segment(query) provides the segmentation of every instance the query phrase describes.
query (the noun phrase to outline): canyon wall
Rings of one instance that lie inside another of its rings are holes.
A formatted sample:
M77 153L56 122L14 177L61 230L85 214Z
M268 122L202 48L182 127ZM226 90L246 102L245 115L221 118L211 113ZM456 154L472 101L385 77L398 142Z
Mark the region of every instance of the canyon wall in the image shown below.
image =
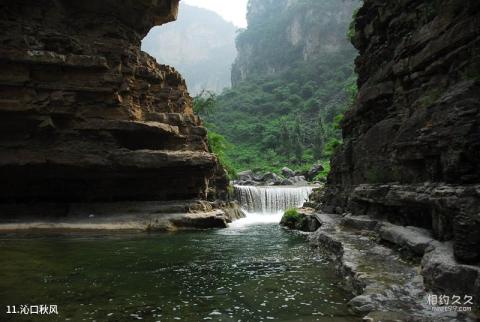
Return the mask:
M341 1L327 0L323 1L275 0L249 0L247 14L248 28L238 35L236 42L238 53L237 58L232 68L232 86L255 75L271 75L287 69L299 61L312 61L326 55L343 55L349 57L354 56L354 51L346 36L347 28L352 18L352 14L359 5L359 0L347 0Z
M356 62L359 92L356 105L346 114L342 125L344 142L332 159L332 171L329 177L324 201L326 210L341 213L346 211L382 217L399 224L424 227L432 230L438 240L453 240L455 257L464 262L477 262L480 258L480 38L480 3L474 0L466 1L453 0L423 1L397 0L393 1L365 0L356 17L353 43L360 52Z
M154 58L140 51L140 43L151 27L176 20L179 0L72 1L66 0L0 0L0 17L0 200L4 203L143 200L181 200L206 197L209 181L218 169L217 158L208 151L205 129L200 119L192 112L192 101L182 77L171 67L157 64Z

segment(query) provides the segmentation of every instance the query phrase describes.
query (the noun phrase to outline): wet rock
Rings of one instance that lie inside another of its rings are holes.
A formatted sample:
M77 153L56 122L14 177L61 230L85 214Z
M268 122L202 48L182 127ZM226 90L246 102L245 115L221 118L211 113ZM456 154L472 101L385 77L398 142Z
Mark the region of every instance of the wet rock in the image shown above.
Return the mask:
M194 228L198 229L219 228L224 228L228 227L228 221L225 215L222 211L214 211L216 212L206 213L189 214L176 219L171 220L175 227L180 228Z
M312 209L302 208L295 211L297 212L293 215L287 215L287 211L281 220L280 225L288 228L302 231L307 232L313 232L320 228L321 224L314 214Z
M227 202L222 200L217 199L212 205L214 209L218 209L222 210L225 215L225 219L227 223L230 223L236 220L247 217L246 216L246 215L239 205L236 201L231 201Z
M367 313L373 311L377 308L377 304L373 299L372 301L371 295L359 295L349 301L348 305L350 306L355 313Z
M345 284L356 296L349 303L352 310L364 316L364 321L389 321L397 318L401 321L426 321L430 322L471 321L476 321L475 313L471 316L456 312L439 312L433 311L426 301L426 288L437 294L464 294L468 292L477 296L479 284L478 266L469 266L455 263L452 246L435 241L430 244L422 261L422 275L420 275L420 268L403 260L396 251L383 245L377 244L376 239L369 238L365 233L368 227L374 227L371 232L374 233L386 223L378 221L376 225L371 224L364 218L357 222L352 220L353 225L345 225L345 218L349 219L350 215L344 217L319 213L314 214L322 224L318 230L309 236L310 243L331 256L337 265L337 272L344 278ZM407 236L417 229L404 226L394 230L391 226L389 231L395 231L396 236L394 240L404 241L404 228L408 229ZM444 247L451 248L447 253ZM463 277L457 276L464 273ZM461 282L456 284L457 279Z
M237 203L218 200L214 202L210 202L198 200L189 201L149 202L110 202L106 203L38 204L35 208L23 206L24 207L0 205L0 213L4 214L12 219L0 223L0 231L13 231L34 229L47 231L90 230L127 230L150 231L169 231L195 229L225 228L226 224L245 216ZM31 219L41 217L42 221Z

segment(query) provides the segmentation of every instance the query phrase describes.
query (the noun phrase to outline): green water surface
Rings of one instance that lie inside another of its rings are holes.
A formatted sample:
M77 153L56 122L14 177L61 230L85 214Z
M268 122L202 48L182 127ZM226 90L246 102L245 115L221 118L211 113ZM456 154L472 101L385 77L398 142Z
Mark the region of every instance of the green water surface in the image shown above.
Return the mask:
M312 250L305 241L305 236L282 229L276 224L263 224L217 230L163 234L117 234L21 235L0 235L0 303L2 307L0 321L248 321L358 321L348 313L346 303L351 295L343 290L330 262ZM39 316L6 315L6 305L21 305L58 304L59 315Z

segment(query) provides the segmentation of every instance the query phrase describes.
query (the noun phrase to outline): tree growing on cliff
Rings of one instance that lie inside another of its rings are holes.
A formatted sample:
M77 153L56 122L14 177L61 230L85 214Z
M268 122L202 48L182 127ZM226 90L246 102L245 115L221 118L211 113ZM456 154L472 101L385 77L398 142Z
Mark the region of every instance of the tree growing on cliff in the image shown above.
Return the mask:
M207 116L212 113L215 109L217 105L217 98L216 94L210 91L207 91L203 90L200 94L194 97L193 104L193 109L196 114L200 116Z

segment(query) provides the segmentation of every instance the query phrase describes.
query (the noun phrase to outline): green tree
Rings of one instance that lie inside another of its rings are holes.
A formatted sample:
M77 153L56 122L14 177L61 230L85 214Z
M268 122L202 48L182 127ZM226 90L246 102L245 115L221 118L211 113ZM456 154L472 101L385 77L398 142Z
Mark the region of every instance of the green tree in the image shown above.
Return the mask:
M301 162L302 161L303 151L303 140L302 129L300 124L300 120L297 118L295 122L292 138L292 143L294 155L297 162Z
M315 160L319 160L323 157L324 153L325 143L325 134L326 136L324 122L321 116L319 114L317 121L316 127L314 132L313 143L313 153Z
M289 158L291 154L292 150L291 140L289 130L287 124L283 121L280 128L280 146L282 147L281 152L284 155Z
M231 147L226 138L221 135L212 131L208 131L208 140L210 152L216 155L220 163L227 172L228 176L232 178L236 176L236 171L226 154L226 150Z
M217 98L216 94L210 91L207 91L203 90L202 92L193 99L193 109L196 114L202 116L207 116L212 113L215 109L217 105Z

